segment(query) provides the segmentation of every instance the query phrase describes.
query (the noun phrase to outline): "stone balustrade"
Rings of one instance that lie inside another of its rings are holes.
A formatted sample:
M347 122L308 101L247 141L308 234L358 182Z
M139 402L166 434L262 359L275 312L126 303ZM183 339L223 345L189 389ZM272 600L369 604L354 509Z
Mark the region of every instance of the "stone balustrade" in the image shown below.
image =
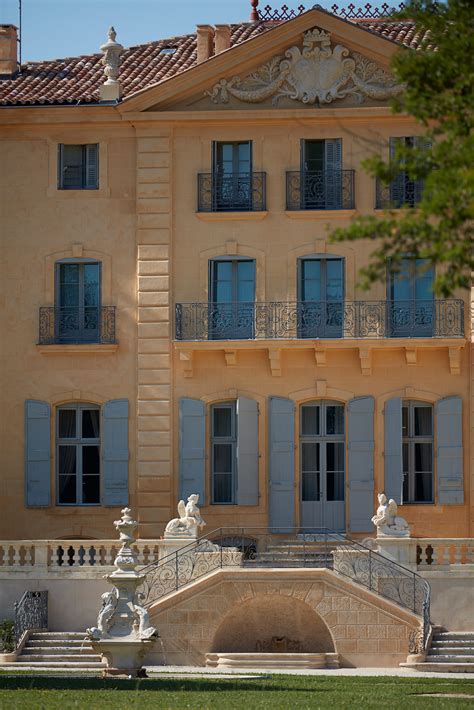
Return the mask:
M430 570L434 571L441 568L445 569L452 565L474 565L474 538L420 538L413 540L417 549L416 561L418 570Z

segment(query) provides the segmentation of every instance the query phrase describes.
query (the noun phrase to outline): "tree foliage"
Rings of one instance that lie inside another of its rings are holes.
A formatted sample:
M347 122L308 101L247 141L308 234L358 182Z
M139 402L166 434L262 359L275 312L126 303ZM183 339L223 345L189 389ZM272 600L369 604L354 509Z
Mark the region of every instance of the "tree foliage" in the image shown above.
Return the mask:
M405 91L392 105L394 112L411 115L420 124L420 134L426 138L429 148L399 146L391 163L373 155L362 166L374 177L386 185L394 179L402 164L410 179L423 181L424 187L421 200L415 208L385 210L381 215L359 216L348 227L334 230L331 235L331 241L370 239L376 242L369 266L361 270L361 285L366 289L374 281L385 279L388 260L396 271L403 257L410 255L427 260L428 265L437 267L434 288L437 294L447 298L458 288L468 288L474 265L474 131L474 0L449 0L443 5L426 0L414 0L401 12L394 15L394 19L412 19L424 38L421 49L415 50L403 48L396 52L392 61L392 70L397 80L405 85Z

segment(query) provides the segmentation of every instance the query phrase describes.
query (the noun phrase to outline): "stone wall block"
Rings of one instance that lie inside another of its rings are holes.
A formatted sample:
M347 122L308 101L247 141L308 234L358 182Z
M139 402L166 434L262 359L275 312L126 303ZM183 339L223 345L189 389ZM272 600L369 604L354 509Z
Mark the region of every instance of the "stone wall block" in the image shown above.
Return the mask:
M143 385L154 384L170 384L170 371L167 367L166 369L154 370L146 369L138 371L138 383Z
M137 181L138 185L147 184L147 183L154 184L168 183L170 180L170 170L168 166L164 167L153 167L143 166L137 170Z
M137 155L137 168L169 168L170 164L170 157L168 153L139 152Z
M170 210L170 202L169 198L137 198L137 212L140 214L168 213Z
M137 472L138 476L161 476L166 477L167 485L169 485L170 461L137 461ZM170 513L168 510L168 521L170 518Z
M163 477L151 476L140 476L138 479L138 490L143 492L164 493L170 493L170 481Z
M153 152L168 152L170 149L170 137L139 137L137 140L137 148L139 153Z
M157 245L165 247L170 244L170 231L169 225L164 227L139 229L137 231L137 244L145 246L155 246Z
M155 276L164 275L169 275L169 271L170 265L168 260L142 261L138 261L138 273L140 276L145 275Z
M139 292L138 297L138 305L146 307L147 306L153 306L168 305L170 301L170 295L168 291L160 292L150 292Z
M138 281L138 285L139 291L168 291L169 287L169 277L161 275L162 276L139 276Z
M170 432L150 431L138 431L138 444L141 446L166 446L170 444L171 436Z
M148 414L155 415L170 415L170 401L146 401L138 400L138 415L144 415Z
M163 330L163 323L139 323L138 328L138 338L158 338L164 335L167 331ZM168 325L166 327L168 330Z
M156 354L169 353L170 347L169 339L165 338L156 338L152 339L140 339L138 342L138 354Z
M153 261L158 260L167 260L169 257L169 246L165 245L158 245L138 245L138 259L141 261L149 260Z
M170 215L166 213L138 213L137 218L137 224L140 229L154 229L169 228L170 224Z
M168 368L170 364L170 358L168 354L160 354L156 355L138 355L138 367L140 371L144 369L157 369Z
M171 451L169 446L138 446L138 460L142 462L152 461L156 462L165 461L169 461L170 457Z
M138 385L138 392L139 400L160 400L165 399L170 397L171 393L171 389L169 384L165 385Z
M142 198L169 198L170 194L170 187L169 183L157 183L146 182L142 183L138 183L137 188L137 197Z

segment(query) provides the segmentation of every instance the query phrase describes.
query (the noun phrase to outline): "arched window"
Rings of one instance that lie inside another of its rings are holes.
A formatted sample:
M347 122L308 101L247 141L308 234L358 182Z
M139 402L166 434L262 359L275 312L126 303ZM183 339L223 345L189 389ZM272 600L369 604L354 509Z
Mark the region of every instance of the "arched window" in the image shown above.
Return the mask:
M57 505L99 505L101 500L100 415L100 409L96 404L72 403L58 407L57 412L56 438L57 494Z
M55 318L55 337L57 343L99 342L101 330L101 263L96 261L87 259L67 259L56 263Z
M402 447L403 469L403 503L433 502L433 406L427 402L409 401L402 401Z
M324 527L334 530L343 530L345 526L344 490L345 486L345 413L343 404L331 401L317 401L303 404L300 408L300 469L301 491L301 518L302 526L308 528L319 528Z

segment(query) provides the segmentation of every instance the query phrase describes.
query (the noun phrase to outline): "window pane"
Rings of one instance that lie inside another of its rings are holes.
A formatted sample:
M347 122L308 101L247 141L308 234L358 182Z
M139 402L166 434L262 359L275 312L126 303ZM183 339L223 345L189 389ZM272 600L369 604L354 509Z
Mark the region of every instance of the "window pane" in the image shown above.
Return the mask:
M59 446L58 457L59 458L58 465L58 472L61 474L76 474L76 446Z
M426 472L422 473L418 472L415 475L415 489L414 502L430 502L433 500L432 493L432 476L431 472Z
M238 280L248 280L253 282L255 270L253 261L238 261L237 264Z
M218 261L214 263L215 268L214 270L216 280L231 280L232 276L232 261Z
M79 264L60 264L60 280L61 284L77 284L79 281Z
M227 303L232 302L233 298L232 293L232 283L225 281L220 281L215 284L215 293L214 298L215 302L220 303Z
M432 408L429 406L414 406L414 436L432 436Z
M343 296L342 260L330 259L325 261L327 277L326 296L326 300L342 300Z
M90 439L91 438L99 438L100 434L100 413L98 409L88 409L86 410L82 410L82 438Z
M100 504L100 475L85 475L82 480L82 504Z
M213 423L213 433L214 437L232 437L232 407L215 407L213 410L214 425Z
M100 457L99 446L82 446L82 460L83 474L100 474Z
M84 306L99 306L99 264L84 264Z
M344 501L344 472L340 471L336 471L332 472L328 471L326 479L326 488L327 486L326 497L327 501Z
M302 472L314 472L320 470L319 459L319 450L320 445L317 443L303 443L301 451L302 455Z
M76 504L76 475L59 475L58 480L58 502L61 504Z
M302 501L306 502L309 501L316 501L320 500L320 473L302 473Z
M62 154L63 158L62 171L62 183L63 187L82 187L83 183L83 154L84 156L83 146L79 145L63 145L63 150Z
M410 498L409 491L409 443L403 443L402 448L403 470L403 502L408 502ZM404 410L407 408L403 408Z
M409 436L409 409L407 406L403 406L402 409L402 436Z
M214 503L233 503L232 488L232 476L227 474L216 474L213 479L214 493L213 497Z
M312 405L310 406L302 406L302 435L320 435L320 407Z
M326 433L329 435L344 434L344 407L339 405L328 405L326 408Z
M233 446L230 444L214 444L214 454L213 459L214 469L214 473L232 473L233 455Z
M58 438L62 439L69 438L76 438L76 410L68 409L59 409L58 434Z
M414 447L415 455L415 472L432 472L432 443L415 443Z
M344 458L345 448L343 443L336 443L328 442L326 445L326 467L328 472L333 471L345 471Z

